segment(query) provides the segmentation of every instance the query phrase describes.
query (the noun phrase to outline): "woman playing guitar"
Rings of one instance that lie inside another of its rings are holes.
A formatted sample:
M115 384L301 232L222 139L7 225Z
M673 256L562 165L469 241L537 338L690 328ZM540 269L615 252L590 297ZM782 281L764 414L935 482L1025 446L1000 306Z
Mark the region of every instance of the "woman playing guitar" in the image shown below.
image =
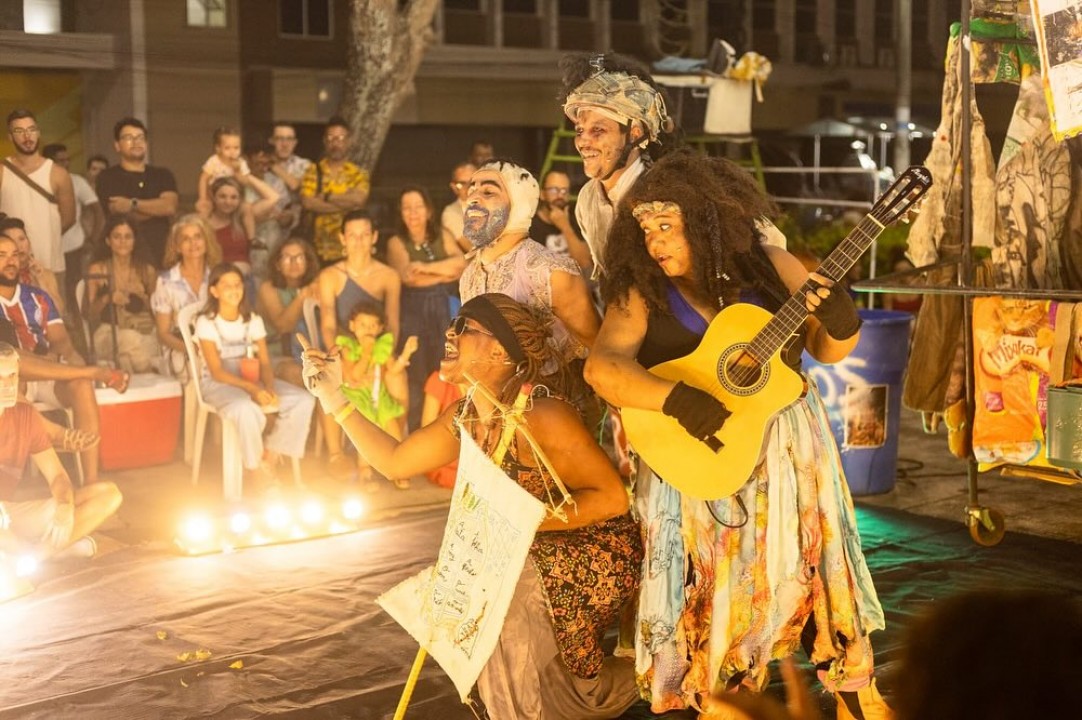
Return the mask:
M802 642L826 687L838 695L838 718L887 718L890 712L872 681L873 661L869 633L884 626L883 614L861 551L852 503L822 403L812 383L800 398L780 411L766 426L766 437L747 438L765 449L749 479L731 496L708 502L684 495L638 460L634 503L646 534L646 562L639 602L636 647L640 686L648 689L653 712L696 706L708 717L720 711L716 699L726 690L760 691L768 680L768 662L792 654ZM618 407L657 411L675 419L693 438L711 442L724 423L740 423L718 399L692 385L654 375L646 369L693 352L721 308L739 302L754 303L773 313L810 278L806 268L788 251L761 245L754 220L774 209L746 171L727 161L677 151L658 161L622 198L606 249L605 320L586 366L586 377L601 396ZM812 273L817 286L805 296L808 319L782 353L782 362L799 371L802 349L822 362L837 362L855 347L861 321L847 292L833 292L828 278Z

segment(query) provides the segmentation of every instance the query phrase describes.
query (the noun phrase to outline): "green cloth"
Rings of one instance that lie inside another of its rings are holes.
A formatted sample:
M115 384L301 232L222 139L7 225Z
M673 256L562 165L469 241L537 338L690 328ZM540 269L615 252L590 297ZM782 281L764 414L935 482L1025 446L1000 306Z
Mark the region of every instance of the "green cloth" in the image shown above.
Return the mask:
M367 419L383 428L388 422L402 416L406 408L388 393L385 383L380 382L378 403L374 401L370 387L355 388L344 384L341 388L342 392L355 408ZM394 340L392 333L384 333L375 342L369 362L369 367L383 365L393 356ZM355 338L343 335L339 335L334 342L351 362L359 362L364 354L361 345Z

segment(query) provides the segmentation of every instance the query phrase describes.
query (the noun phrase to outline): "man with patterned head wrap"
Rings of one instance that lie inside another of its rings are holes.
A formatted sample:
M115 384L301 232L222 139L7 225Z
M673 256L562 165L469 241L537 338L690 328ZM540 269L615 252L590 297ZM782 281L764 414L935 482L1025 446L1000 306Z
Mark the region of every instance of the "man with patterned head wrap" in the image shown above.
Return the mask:
M666 109L664 94L641 63L609 52L604 55L576 54L565 56L561 63L564 85L563 110L574 125L576 132L575 146L582 158L585 173L590 179L578 194L576 217L594 259L595 277L603 273L604 251L607 234L620 198L646 169L651 158L676 145L675 126Z
M664 92L653 79L645 67L635 60L613 53L603 55L581 53L565 56L560 63L564 85L562 106L565 113L574 125L576 133L575 146L583 161L584 171L589 180L580 191L577 199L576 218L594 259L594 278L603 276L606 240L620 199L653 162L676 147L680 142L674 122L667 112ZM785 238L765 217L757 222L763 243L785 247Z

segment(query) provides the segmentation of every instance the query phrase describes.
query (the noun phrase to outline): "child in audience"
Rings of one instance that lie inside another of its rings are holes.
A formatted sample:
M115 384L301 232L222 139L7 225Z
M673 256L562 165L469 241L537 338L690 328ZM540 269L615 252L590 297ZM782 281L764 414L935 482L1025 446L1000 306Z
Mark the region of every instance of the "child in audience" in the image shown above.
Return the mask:
M339 334L335 344L340 348L343 365L343 392L353 405L367 418L399 441L405 436L405 414L409 399L408 381L406 373L410 358L417 348L417 339L414 335L407 339L401 352L396 358L393 353L396 338L386 328L383 306L377 302L362 300L351 310L348 329L351 335ZM373 481L371 468L358 452L357 459L358 479L364 489L377 490L379 485ZM408 489L409 478L389 479L398 489Z
M239 131L231 127L222 126L215 129L213 136L214 152L203 165L198 183L198 199L196 203L196 211L206 219L213 209L211 186L214 181L220 178L233 177L243 186L255 189L261 196L266 197L271 193L277 199L277 194L260 179L254 176L241 152L241 136ZM256 234L256 220L251 205L243 200L239 210L243 230L248 238L254 238Z
M242 462L248 478L265 487L277 485L276 465L281 455L299 458L303 456L314 404L312 396L305 390L275 378L266 343L266 331L261 317L252 311L245 295L243 275L232 263L220 263L212 269L208 281L208 299L195 324L195 333L204 361L200 383L205 401L216 408L225 420L237 424ZM268 415L276 415L276 422L268 424Z

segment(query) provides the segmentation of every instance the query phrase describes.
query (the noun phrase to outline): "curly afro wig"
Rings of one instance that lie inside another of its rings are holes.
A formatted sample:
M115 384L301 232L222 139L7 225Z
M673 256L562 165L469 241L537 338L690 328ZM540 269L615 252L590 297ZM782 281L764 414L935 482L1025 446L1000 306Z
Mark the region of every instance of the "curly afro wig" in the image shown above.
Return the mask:
M631 211L642 202L661 201L675 202L682 209L686 236L692 255L695 286L700 289L701 299L720 309L722 304L735 301L742 288L756 288L770 305L782 303L789 294L760 245L761 235L755 224L760 217L774 217L776 209L745 169L726 159L710 157L685 149L670 154L655 163L633 186L620 201L605 252L606 277L603 286L606 303L626 301L632 286L639 291L651 309L668 310L668 278L647 251L644 233Z

